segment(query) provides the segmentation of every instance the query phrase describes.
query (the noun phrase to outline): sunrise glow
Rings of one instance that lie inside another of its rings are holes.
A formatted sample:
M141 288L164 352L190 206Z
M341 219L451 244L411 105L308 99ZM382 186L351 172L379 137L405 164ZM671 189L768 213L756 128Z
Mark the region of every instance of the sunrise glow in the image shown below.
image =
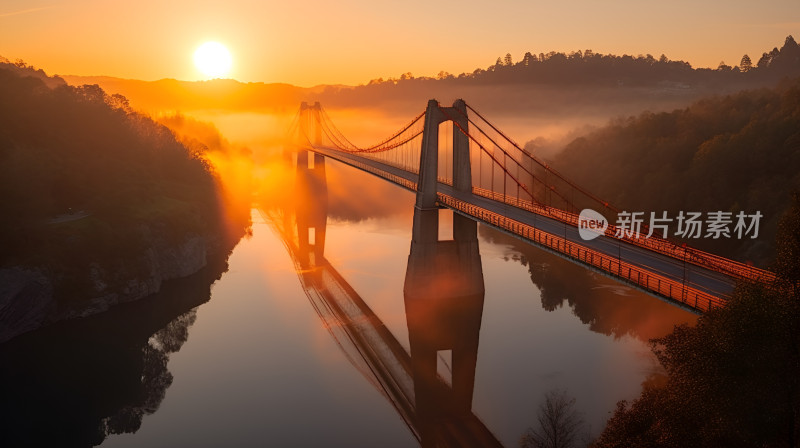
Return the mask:
M217 42L206 42L196 49L194 56L194 61L195 65L199 71L209 78L220 78L229 74L232 64L232 58L231 54L225 46Z

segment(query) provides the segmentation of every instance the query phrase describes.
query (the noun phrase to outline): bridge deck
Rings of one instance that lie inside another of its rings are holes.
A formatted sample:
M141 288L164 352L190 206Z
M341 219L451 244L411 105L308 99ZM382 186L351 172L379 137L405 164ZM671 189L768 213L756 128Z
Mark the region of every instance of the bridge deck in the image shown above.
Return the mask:
M438 204L497 228L523 240L557 253L659 297L675 301L694 310L705 311L713 307L723 305L727 296L732 292L737 280L730 276L612 237L602 236L588 242L579 237L577 228L562 221L472 193L456 192L451 185L440 182L438 188ZM307 149L370 173L415 192L418 175L374 159L359 156L321 147L307 147Z

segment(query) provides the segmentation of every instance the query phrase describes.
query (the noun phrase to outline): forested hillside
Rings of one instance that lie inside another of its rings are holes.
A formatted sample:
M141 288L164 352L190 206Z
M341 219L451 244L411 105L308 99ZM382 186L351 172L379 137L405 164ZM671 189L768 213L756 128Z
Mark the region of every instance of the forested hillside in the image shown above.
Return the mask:
M0 242L0 269L4 287L0 292L0 312L6 328L0 328L0 340L19 329L62 317L67 309L80 311L90 299L103 298L98 310L110 304L141 297L158 290L162 280L187 275L206 265L206 254L228 249L244 230L229 228L212 168L198 145L189 151L168 128L131 110L125 97L107 94L96 85L73 87L20 64L0 64Z
M690 244L725 255L766 264L772 257L774 237L778 219L788 206L791 192L800 188L800 79L786 80L776 88L747 91L728 96L703 99L687 108L665 113L644 113L636 117L615 120L609 125L571 142L552 162L557 168L595 193L621 208L631 211L669 211L672 217L680 211L724 211L753 213L759 210L763 215L759 239L689 240Z

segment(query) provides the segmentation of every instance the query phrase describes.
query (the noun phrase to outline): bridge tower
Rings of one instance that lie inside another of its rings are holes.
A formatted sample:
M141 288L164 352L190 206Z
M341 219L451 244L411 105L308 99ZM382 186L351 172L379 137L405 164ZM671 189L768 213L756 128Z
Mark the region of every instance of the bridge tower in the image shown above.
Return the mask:
M461 99L456 100L451 107L441 107L436 99L430 99L428 103L425 115L420 159L418 188L415 206L421 210L436 208L436 195L438 179L439 125L445 121L454 121L452 133L453 149L453 185L456 191L468 193L472 191L472 177L470 160L469 141L464 132L468 132L468 124L466 103Z
M302 102L300 108L299 130L301 138L308 135L308 128L309 124L313 123L314 131L314 141L310 142L314 146L322 146L321 106L319 102L315 102L314 104L309 106L308 102ZM325 172L324 168L325 158L321 154L313 153L313 158L309 159L309 152L305 149L301 149L297 151L297 164L306 166L316 169L321 166L323 176Z

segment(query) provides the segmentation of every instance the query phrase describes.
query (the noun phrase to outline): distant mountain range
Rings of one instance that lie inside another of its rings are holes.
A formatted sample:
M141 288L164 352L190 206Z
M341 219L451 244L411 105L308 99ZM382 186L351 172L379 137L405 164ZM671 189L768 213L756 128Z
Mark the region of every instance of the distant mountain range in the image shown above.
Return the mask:
M244 83L230 79L219 79L207 81L182 81L171 79L164 79L156 81L144 81L101 76L61 76L70 85L97 84L110 93L118 93L130 99L134 107L149 111L160 110L177 110L218 109L244 111L249 110L260 110L281 111L290 106L295 109L301 100L312 94L315 90L279 83Z
M279 83L245 83L228 79L192 82L169 79L145 81L109 77L61 76L68 83L74 85L97 84L110 93L118 93L130 99L133 107L147 111L210 110L292 112L301 101L320 101L329 108L349 108L395 107L404 110L417 110L429 97L446 101L462 97L489 110L552 115L569 114L577 110L591 114L602 113L607 116L637 113L643 109L662 110L684 106L702 96L735 92L743 89L773 85L782 78L800 76L800 47L792 36L788 36L780 49L776 47L757 58L745 55L737 66L722 64L716 69L696 69L686 62L669 60L664 54L658 58L649 55L629 56L603 55L588 50L569 53L528 54L515 64L508 55L487 68L457 75L442 72L436 77L414 77L410 72L387 80L377 79L360 86L325 85L308 88Z

